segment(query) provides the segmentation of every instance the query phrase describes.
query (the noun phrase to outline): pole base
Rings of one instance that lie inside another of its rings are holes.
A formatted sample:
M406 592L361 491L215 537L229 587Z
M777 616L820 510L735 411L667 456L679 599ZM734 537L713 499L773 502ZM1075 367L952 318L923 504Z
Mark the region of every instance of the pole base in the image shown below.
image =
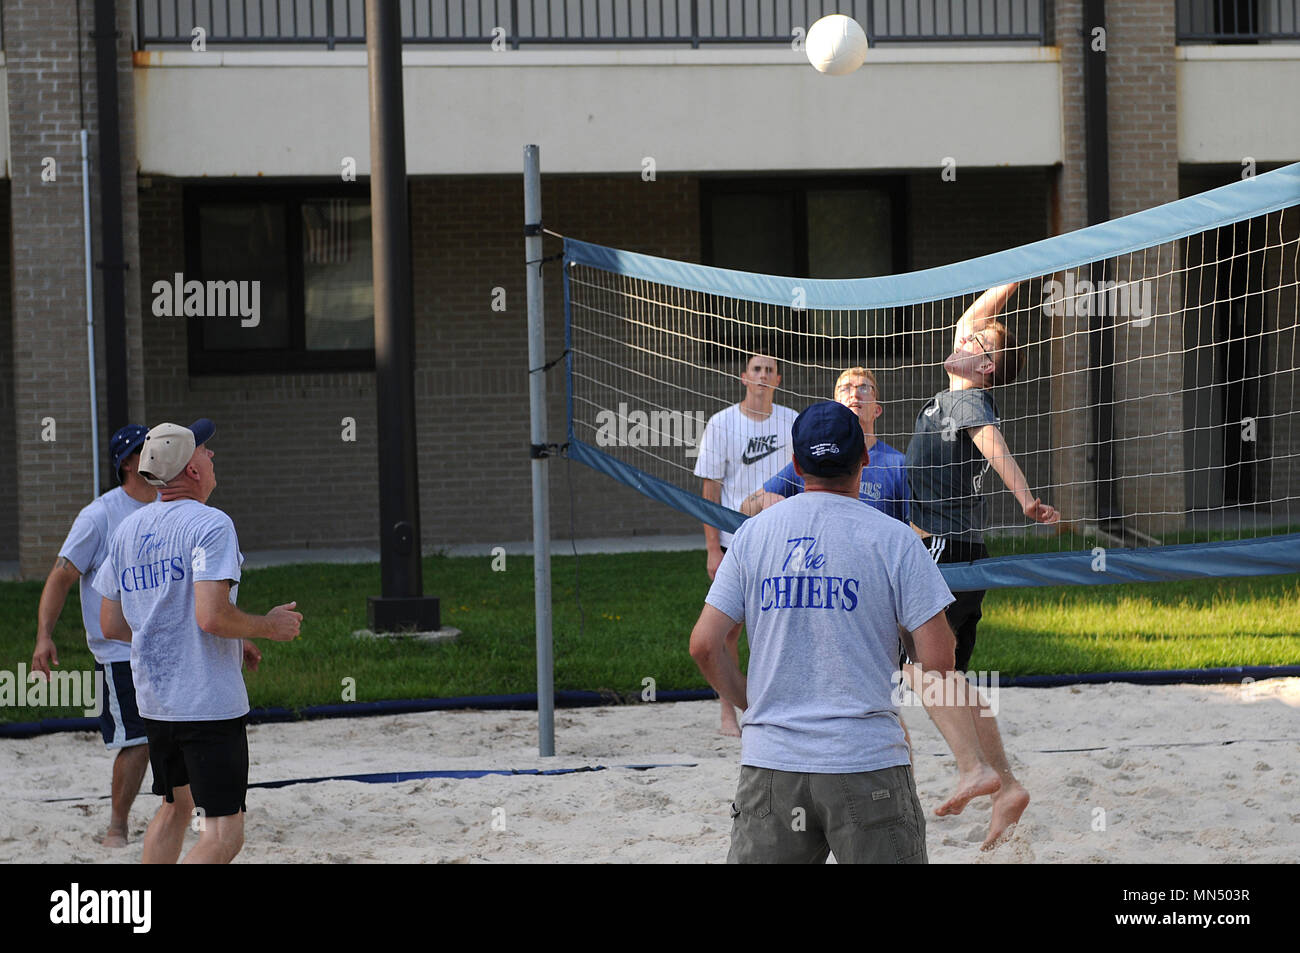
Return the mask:
M430 596L404 597L372 597L367 598L367 616L370 629L376 632L385 632L407 630L426 632L438 631L441 627L439 598Z

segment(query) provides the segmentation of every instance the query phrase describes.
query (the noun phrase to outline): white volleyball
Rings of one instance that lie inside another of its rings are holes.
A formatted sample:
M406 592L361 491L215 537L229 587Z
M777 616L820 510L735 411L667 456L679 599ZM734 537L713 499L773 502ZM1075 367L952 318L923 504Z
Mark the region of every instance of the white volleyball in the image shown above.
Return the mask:
M868 47L866 33L856 20L843 14L833 14L821 18L812 25L806 36L805 47L809 61L818 71L831 75L845 75L858 69L864 62Z

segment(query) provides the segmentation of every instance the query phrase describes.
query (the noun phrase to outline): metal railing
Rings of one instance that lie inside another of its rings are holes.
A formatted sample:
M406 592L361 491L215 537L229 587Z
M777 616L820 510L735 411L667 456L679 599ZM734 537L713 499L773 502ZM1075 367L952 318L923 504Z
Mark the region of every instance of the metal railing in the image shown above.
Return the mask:
M1257 43L1263 41L1300 41L1300 0L1178 0L1176 11L1177 42L1182 43Z
M1042 45L1047 42L1047 0L400 0L404 43L420 45L494 45L498 48L549 44L688 45L696 49L703 44L789 44L814 21L827 13L848 13L862 24L871 43L1018 42ZM364 0L137 0L136 21L137 48L190 45L201 27L205 46L323 45L329 48L364 43Z

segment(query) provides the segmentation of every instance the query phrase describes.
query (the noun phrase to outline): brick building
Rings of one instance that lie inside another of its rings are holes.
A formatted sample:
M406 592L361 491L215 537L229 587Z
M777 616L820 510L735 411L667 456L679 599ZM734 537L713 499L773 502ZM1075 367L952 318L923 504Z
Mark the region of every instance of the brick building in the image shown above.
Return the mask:
M873 56L852 82L819 77L789 47L790 24L728 22L722 0L667 6L708 8L695 37L679 22L608 23L598 44L589 25L518 23L495 44L489 20L437 23L410 4L405 76L414 277L419 480L424 546L525 539L531 532L522 216L521 146L541 144L545 223L570 236L691 262L725 258L705 226L722 191L806 196L828 188L887 193L896 204L889 254L896 270L927 268L1015 246L1087 225L1083 0L974 0L988 21L872 25ZM374 371L365 313L369 282L368 119L360 2L249 2L262 24L224 19L233 5L198 3L198 22L169 3L116 3L126 369L123 392L130 421L214 418L220 505L235 519L245 549L374 545L378 536ZM12 493L0 495L0 557L28 579L45 573L74 514L92 496L79 129L90 130L100 484L107 490L109 415L101 217L101 161L93 3L75 5L3 0L7 178L0 182L5 293L0 301L0 467ZM1105 38L1110 216L1124 215L1237 179L1248 155L1261 171L1300 158L1297 112L1241 90L1296 88L1300 75L1300 34L1276 15L1230 23L1203 15L1213 4L1135 0L1108 5ZM1139 478L1154 457L1176 472L1185 460L1183 327L1168 321L1116 346L1155 356L1142 380L1116 379L1117 393L1163 393L1135 419L1116 421L1122 492L1174 526L1193 502L1224 501L1224 487ZM553 520L567 529L571 479L578 536L696 532L698 524L578 465L553 469ZM157 284L222 269L262 281L259 326L167 314ZM1087 392L1087 352L1065 342L1051 358L1058 372L1042 397L1082 405ZM558 274L547 273L548 353L563 350ZM1087 448L1073 446L1051 459L1056 473L1088 473ZM563 433L563 379L548 377L552 435ZM1088 518L1093 502L1083 491L1058 502L1069 518ZM894 382L900 421L922 392ZM1060 415L1040 423L1062 438L1080 422ZM959 169L954 182L940 178L946 158ZM1067 318L1051 330L1070 342Z

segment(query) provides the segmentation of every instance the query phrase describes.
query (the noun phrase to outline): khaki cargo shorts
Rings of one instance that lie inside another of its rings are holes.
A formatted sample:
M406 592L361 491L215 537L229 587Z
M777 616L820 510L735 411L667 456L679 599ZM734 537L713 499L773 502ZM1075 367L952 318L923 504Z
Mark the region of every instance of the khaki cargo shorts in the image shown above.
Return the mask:
M910 764L857 774L804 774L742 765L736 799L732 806L733 828L728 863L824 863L831 852L839 863L928 863L925 847L925 824Z

